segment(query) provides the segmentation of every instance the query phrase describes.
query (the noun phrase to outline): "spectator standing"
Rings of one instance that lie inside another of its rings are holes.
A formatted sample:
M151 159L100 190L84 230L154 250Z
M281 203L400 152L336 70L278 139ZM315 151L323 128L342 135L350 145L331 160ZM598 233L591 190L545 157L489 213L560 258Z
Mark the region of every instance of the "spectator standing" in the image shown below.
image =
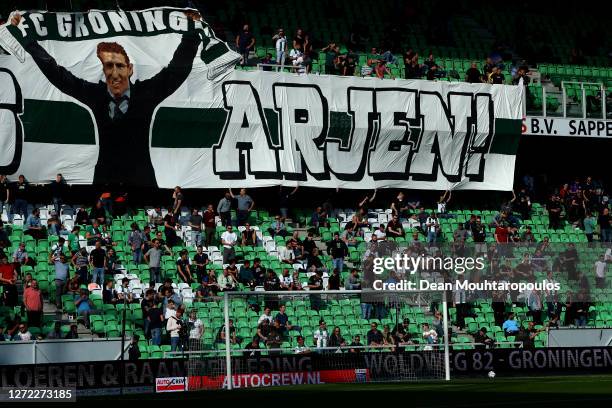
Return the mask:
M182 205L183 207L184 202L184 198L181 187L177 185L174 189L172 197L173 199L172 214L176 217L180 216L181 210Z
M253 210L255 203L251 197L246 193L246 189L242 187L238 196L234 196L230 188L229 192L232 198L236 201L237 205L237 226L243 226L247 222L250 212Z
M61 215L61 206L63 205L67 191L67 184L61 173L57 173L55 180L50 183L50 189L55 213L59 218Z
M339 273L342 273L344 264L344 258L348 256L349 252L348 248L345 242L340 239L339 233L336 232L334 235L334 239L327 244L328 252L330 256L331 254L333 268L338 270Z
M250 31L248 23L243 26L241 33L236 36L235 43L239 53L241 57L240 65L243 66L248 65L249 55L254 46L256 41L254 36Z
M605 207L599 216L598 220L598 224L600 228L600 242L612 242L612 218L609 213L609 209Z
M189 330L189 338L188 349L194 351L200 350L200 342L204 331L204 327L203 323L201 319L197 318L197 314L195 310L192 310L189 314L189 318L187 322L187 326Z
M3 287L1 302L5 306L12 307L17 306L18 299L17 292L17 271L13 265L13 264L8 262L8 258L5 256L0 256L0 283Z
M287 55L287 39L285 35L284 31L281 27L273 38L275 42L276 56L276 64L280 65L284 65L285 60Z
M606 285L606 275L607 263L604 258L604 255L600 255L598 260L595 263L595 277L596 287L600 289L605 289Z
M56 260L54 264L55 274L55 284L56 288L55 299L55 303L58 308L61 308L62 303L61 300L61 296L63 295L65 287L69 277L69 267L66 261L66 257L62 254L57 262Z
M405 197L404 193L400 191L397 196L392 202L390 207L394 216L396 215L400 217L407 217L409 208L410 208Z
M8 179L6 175L0 174L0 222L3 211L6 211L9 223L12 223L12 212L10 203L11 199L11 188Z
M426 227L427 235L427 239L429 243L436 244L438 236L438 232L440 228L440 225L436 213L432 211L432 213L427 219L425 223Z
M180 348L180 351L184 350L181 344L181 332L182 326L186 323L182 321L183 312L183 308L178 308L175 315L171 315L168 319L166 325L166 330L170 335L171 347L171 351L173 352Z
M192 277L190 261L188 255L188 250L183 250L180 254L180 258L176 262L177 271L182 281L190 285L193 281L193 277Z
M150 276L153 282L157 283L161 283L161 260L163 252L160 247L161 245L159 240L155 239L153 241L153 247L148 250L146 254L144 254L144 258L148 265L149 266Z
M130 346L129 344L128 351L128 357L129 361L136 361L140 359L141 355L140 348L139 350L138 342L140 338L138 334L134 334L131 339Z
M586 235L588 242L593 242L593 237L596 227L597 223L597 219L594 217L590 211L587 211L585 217L583 221L585 235Z
M207 274L206 271L206 267L209 263L209 258L207 254L203 252L203 248L200 244L196 250L196 254L194 255L193 262L195 266L195 272L197 277L197 281L200 282L205 278Z
M23 175L19 175L18 178L13 187L13 193L14 201L12 207L12 214L18 214L25 220L28 214L28 202L30 190L29 184Z
M193 208L189 221L189 225L191 228L191 239L192 243L196 246L202 246L202 230L203 216L199 214L198 208Z
M216 226L215 213L212 204L209 204L203 214L203 220L205 231L205 245L208 247L212 245L216 230Z
M143 249L146 238L144 234L140 229L137 223L133 222L131 225L131 231L128 237L128 245L130 245L132 252L133 261L137 266L142 262L143 256Z
M154 300L152 303L147 316L149 330L151 335L151 344L157 346L161 345L162 330L162 326L164 322L164 316L161 309L159 308L158 303Z
M39 327L41 326L44 302L42 293L38 286L38 280L32 280L30 286L25 289L23 295L23 300L27 314L28 319L28 323L30 326Z
M223 263L228 264L230 260L235 258L235 252L234 247L237 242L237 236L235 232L233 232L233 227L230 225L228 225L225 232L221 236L221 242L223 246Z
M232 224L231 215L232 200L232 196L230 192L226 192L223 198L219 202L217 206L217 211L221 219L222 224L227 227L227 226Z
M90 253L90 263L92 270L93 275L92 279L93 283L97 283L98 285L102 286L104 281L104 273L107 266L107 262L106 251L102 248L101 241L96 241L94 249Z

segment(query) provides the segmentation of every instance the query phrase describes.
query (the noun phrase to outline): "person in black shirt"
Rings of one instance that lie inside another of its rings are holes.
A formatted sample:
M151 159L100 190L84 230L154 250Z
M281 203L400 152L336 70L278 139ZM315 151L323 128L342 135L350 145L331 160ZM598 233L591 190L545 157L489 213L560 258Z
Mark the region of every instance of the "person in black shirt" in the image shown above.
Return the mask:
M358 354L361 353L363 345L360 341L360 336L358 335L356 335L350 345L350 347L355 347L350 349L349 348L349 352Z
M244 25L241 33L237 35L235 40L236 46L238 50L242 57L240 64L242 66L248 65L249 55L255 44L255 38L249 29L249 25Z
M100 225L104 225L106 221L106 215L107 217L106 211L103 207L103 206L102 202L98 200L95 205L91 210L89 216L89 218L93 224L94 221L97 221Z
M490 83L493 84L504 84L505 77L502 73L500 68L498 67L494 67L492 72L490 76Z
M370 345L375 346L382 345L383 341L383 337L381 332L377 328L377 324L378 323L375 322L371 323L371 328L367 333L367 344Z
M340 239L339 233L336 232L334 235L334 239L327 244L328 254L331 255L333 267L337 269L341 273L343 269L344 259L346 257L350 254L347 246L344 241ZM317 265L317 269L323 266L318 266L318 262L314 261ZM310 268L310 261L309 266Z
M67 184L61 173L57 173L55 181L51 182L49 187L51 192L52 200L54 207L55 214L59 217L61 214L61 207L64 202L65 197L67 190Z
M261 355L259 340L259 337L255 336L249 344L245 346L245 351L243 352L243 356L246 357L260 357Z
M395 337L396 341L399 345L412 343L411 340L411 336L408 330L409 330L410 318L404 318L402 323L398 323L392 331L392 335Z
M557 195L553 194L550 199L546 206L549 214L549 229L561 229L561 210L560 199Z
M334 267L332 274L328 279L328 290L340 290L341 285L342 285L340 273L338 269Z
M342 75L347 76L354 76L355 72L356 64L353 57L354 56L348 55L344 60L342 64L342 68L343 72Z
M308 279L308 287L310 291L319 291L323 290L322 271L318 270ZM319 310L322 304L321 295L310 295L310 301L312 310Z
M477 343L482 343L474 347L477 349L483 349L492 347L494 343L493 339L489 338L487 334L487 329L486 327L482 327L474 336L474 342Z
M153 301L150 308L148 312L147 320L149 321L148 328L150 332L152 345L161 345L162 327L164 324L164 320L163 311L159 308L157 302Z
M24 49L28 52L49 82L62 92L73 97L90 108L93 114L98 128L99 152L93 180L94 184L116 183L124 180L132 184L142 186L157 186L149 150L150 124L156 107L182 85L190 73L200 42L197 30L191 30L184 33L181 41L168 65L150 79L129 82L133 72L133 66L123 46L115 42L102 42L97 45L97 54L102 64L102 70L106 80L94 83L76 77L68 70L60 65L35 41L25 39ZM17 26L22 18L16 14L11 20L12 25ZM199 19L199 15L188 15L194 20Z
M471 67L466 71L465 76L465 81L469 83L481 83L482 81L482 76L480 72L477 67L477 64L474 62L472 62Z
M188 252L185 250L181 252L180 257L176 262L177 267L177 271L180 277L185 283L190 284L193 282L192 274L191 273L190 262L188 256Z
M1 220L1 216L4 210L6 210L9 222L13 223L12 222L12 214L11 207L9 203L12 198L8 178L4 175L0 173L0 222Z
M310 232L309 232L304 240L302 244L304 251L304 255L308 256L308 255L312 253L314 248L316 248L316 244L313 238L314 234Z
M140 359L141 355L140 348L139 350L138 342L140 338L139 335L135 334L132 338L128 350L128 359L131 361L135 361L139 359Z
M102 292L103 303L106 304L114 304L116 303L118 299L117 294L113 287L113 280L107 280L105 284L104 288Z
M600 237L601 242L612 242L612 218L609 213L609 209L604 207L598 218L598 224L600 228L600 233L601 239Z
M197 253L194 255L193 262L195 265L195 271L197 276L198 282L202 282L202 281L206 275L206 265L210 262L207 254L203 252L203 247L198 245L197 249Z
M265 272L265 268L261 265L261 261L258 257L253 260L253 274L256 286L262 286L264 283L266 277Z
M29 193L29 184L23 175L19 175L18 180L13 187L13 192L14 202L12 208L12 214L20 214L25 222L28 214L27 212Z

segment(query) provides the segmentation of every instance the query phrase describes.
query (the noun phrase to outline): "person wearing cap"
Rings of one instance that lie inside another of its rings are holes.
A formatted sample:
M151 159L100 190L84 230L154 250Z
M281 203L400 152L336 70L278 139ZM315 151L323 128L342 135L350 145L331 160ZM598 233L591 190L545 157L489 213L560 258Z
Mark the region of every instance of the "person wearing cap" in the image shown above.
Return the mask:
M326 322L324 320L320 320L319 324L319 328L314 331L313 335L315 343L317 348L323 348L327 347L328 339L329 341L329 333L326 326Z
M474 347L477 349L481 349L490 348L494 345L494 340L489 337L488 338L487 331L488 331L486 327L482 327L474 336L474 343L480 343Z

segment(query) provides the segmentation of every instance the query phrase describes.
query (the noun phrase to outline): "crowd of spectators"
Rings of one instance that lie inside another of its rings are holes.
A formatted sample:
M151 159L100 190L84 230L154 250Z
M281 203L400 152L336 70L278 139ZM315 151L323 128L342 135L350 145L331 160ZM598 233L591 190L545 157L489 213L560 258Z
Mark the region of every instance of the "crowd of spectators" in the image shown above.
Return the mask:
M283 28L279 28L273 36L275 55L269 52L257 60L263 70L272 71L277 66L292 67L295 73L312 73L314 61L324 68L324 73L332 75L370 77L439 80L443 78L450 78L471 83L510 84L517 85L522 78L524 86L530 82L528 75L529 65L524 61L509 65L503 61L498 53L494 53L481 64L474 60L468 69L462 72L451 67L445 67L437 61L434 55L430 52L425 59L420 58L418 52L410 48L402 55L396 56L389 47L372 47L367 54L361 54L348 49L336 42L331 42L323 47L316 48L308 33L298 27L292 38L288 38ZM255 51L256 39L249 30L249 26L245 24L235 40L236 48L241 55L240 66L255 64L251 56ZM507 69L511 70L513 76L507 80L503 72ZM400 58L403 62L403 70L398 63Z

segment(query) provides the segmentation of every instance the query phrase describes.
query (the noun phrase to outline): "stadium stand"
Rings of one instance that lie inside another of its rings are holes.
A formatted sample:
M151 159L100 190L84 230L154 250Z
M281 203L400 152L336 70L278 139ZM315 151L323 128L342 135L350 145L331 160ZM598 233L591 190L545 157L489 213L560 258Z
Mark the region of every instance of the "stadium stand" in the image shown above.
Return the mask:
M274 213L263 208L250 211L246 220L257 237L247 244L240 239L230 255L237 264L224 262L224 220L215 205L211 227L196 217L200 230L210 228L212 240L201 249L210 262L205 273L195 271L197 250L190 224L191 210L179 204L176 208L143 207L115 217L104 194L93 208L72 203L59 206L11 201L13 209L0 223L0 252L9 259L2 269L2 337L20 340L30 337L19 334L22 324L33 338L69 335L75 321L80 322L78 336L118 337L122 332L139 335L142 358L160 358L173 348L168 338L159 343L147 329L148 304L140 305L150 290L167 321L170 298L188 311L194 310L204 326L203 348L218 348L217 339L223 324L222 286L245 292L275 289L287 272L295 279L290 286L294 290L320 285L311 266L320 271L326 288L337 265L326 245L340 232L348 248L340 274L341 288L349 282L353 268L360 275L374 236L402 246L465 242L474 243L472 217L480 217L484 228L484 243L531 242L530 254L543 265L533 276L543 280L550 269L554 281L568 283L567 271L562 271L561 244L576 243L578 258L576 264L584 287L590 288L590 299L558 305L553 314L542 307L537 317L524 302L504 302L501 321L491 301L471 302L468 311L454 307L449 310L454 325L451 340L455 349L471 348L483 337L481 327L504 347L513 347L515 338L502 329L506 314L512 312L523 327L537 321L533 331L552 325L612 327L612 305L608 301L609 281L597 281L593 271L604 250L586 243L612 240L604 209L609 207L604 187L583 179L557 189L561 201L531 202L529 186L502 210L456 205L438 218L436 231L428 231L427 219L444 204L431 202L421 211L414 207L400 215L401 233L394 237L380 231L392 221L394 210L385 203L378 208L332 208L321 201L320 207L294 207L280 229ZM252 70L264 59L267 64L278 59L274 36L281 27L287 35L287 56L296 39L308 48L300 63L308 73L464 81L474 61L478 70L475 82L517 84L520 77L530 80L528 110L541 110L544 105L550 115L564 109L561 89L573 103L585 104L593 115L600 111L602 90L612 85L612 69L604 49L577 49L573 38L593 38L606 30L606 22L591 18L587 23L577 16L569 25L559 16L548 17L512 10L502 16L479 4L473 15L441 16L441 9L420 3L398 10L391 7L374 7L367 1L309 2L307 8L299 1L274 0L259 4L242 1L211 5L210 20L216 32L224 33L229 43L239 42L234 29L248 23L256 44L247 54L250 60L235 69ZM433 321L435 308L407 306L398 311L388 309L375 318L364 316L361 301L355 297L314 304L308 299L284 304L291 323L303 329L290 331L282 347L296 347L299 333L310 340L321 319L328 319L348 336L365 335L371 322L392 326L407 317L414 344L421 342L420 324ZM234 299L231 306L238 337L244 339L256 337L264 301L251 303L246 299ZM23 299L31 280L36 280L45 300L41 323L35 324L37 310ZM154 239L163 240L159 266L162 276L156 281L152 263L141 256L154 246ZM518 43L521 24L538 32L539 38L527 45ZM255 274L252 279L241 279L239 275L248 260ZM553 249L536 255L533 249L544 241L552 243ZM510 258L509 270L516 270L521 262L520 256ZM544 331L536 336L535 347L545 347ZM321 252L319 258L299 256L316 248ZM95 269L102 270L103 281L93 282ZM65 268L69 264L69 279L57 280ZM97 258L96 241L100 241L105 252ZM205 208L196 207L198 214L206 221ZM231 208L230 218L237 221L239 213ZM61 334L55 333L55 323L59 321ZM245 225L236 226L242 238ZM204 277L205 286L192 277ZM498 232L500 227L509 228L509 233ZM280 64L293 65L290 57ZM505 41L516 41L509 46L500 46ZM311 232L315 241L304 241ZM594 226L587 210L597 219ZM92 219L101 219L101 225L94 225ZM58 260L62 251L67 261ZM10 276L17 270L16 283ZM190 262L179 259L185 253ZM398 29L399 21L409 23ZM42 223L44 234L37 227Z
M55 322L60 321L61 334L53 333L51 337L72 335L69 327L79 321L78 336L118 337L121 333L124 316L126 335L139 334L142 357L160 358L173 347L166 340L160 342L151 337L145 318L151 307L145 298L149 289L167 319L170 300L188 311L194 310L204 327L201 340L203 349L216 349L223 322L223 300L218 296L226 289L251 292L282 289L281 282L289 289L297 290L339 287L353 290L352 269L362 275L375 239L402 246L432 248L437 245L477 244L483 237L489 252L489 267L505 272L520 271L523 251L531 255L529 270L537 280L549 278L566 285L572 280L589 289L590 298L564 302L555 299L552 311L543 304L552 301L542 293L538 315L534 314L529 299L504 301L501 310L490 300L470 301L468 311L454 306L449 312L454 325L451 340L455 349L474 348L475 339L483 340L481 328L503 347L512 347L516 338L501 329L506 314L512 312L525 328L533 321L535 332L549 325L603 327L612 326L612 311L607 300L609 281L598 281L593 271L606 249L586 244L590 241L610 241L606 219L607 197L603 185L589 178L562 185L546 205L529 200L529 183L499 210L480 208L456 208L445 193L436 204L423 207L409 196L383 208L367 208L376 196L365 198L357 208L334 208L329 199L316 208L292 208L285 220L265 209L252 209L244 221L255 232L255 242L242 241L251 237L243 225L237 226L240 237L230 258L236 260L224 264L222 240L231 241L224 233L228 230L217 212L212 219L196 207L201 217L181 205L183 193L174 193L175 206L166 210L155 207L138 208L116 217L108 206L62 205L59 219L54 215L54 205L26 204L31 215L26 219L12 211L3 215L0 253L12 262L3 267L2 305L3 337L20 340L19 325L26 325L32 337L41 339L56 331ZM395 327L399 320L409 319L410 344L419 345L421 323L435 322L435 307L404 305L399 310L389 307L369 316L364 313L361 298L348 296L315 304L309 298L284 302L290 323L302 329L289 331L281 347L296 347L299 334L311 339L320 319L328 320L346 336L365 335L371 322ZM243 342L257 335L261 315L268 300L264 297L232 299L231 312L239 339ZM34 325L24 294L35 279L45 300L41 322ZM162 239L161 278L155 282L155 271L150 269L151 254L142 259L135 248L145 253L154 245L155 239ZM202 248L203 257L198 257L193 227L203 229L203 218L213 225L213 241ZM348 246L339 282L331 278L341 255L328 249L337 232ZM504 242L515 242L527 245L512 256L497 257L493 248ZM565 265L569 243L575 243L577 250L576 275L568 274ZM44 237L34 239L27 227L36 223L37 213L42 224L47 226ZM62 262L58 260L62 252L69 263L68 281L58 288ZM105 285L93 283L93 270L101 261ZM434 234L427 234L429 219L437 211L439 230ZM545 347L545 334L542 330L535 339L535 347ZM6 281L13 268L19 270L16 284ZM95 241L102 242L102 261L96 259ZM206 257L210 261L205 272L196 270ZM231 220L238 221L238 212L231 208ZM280 305L277 301L270 316L276 316ZM80 306L77 302L84 298L90 306ZM99 203L109 203L106 192ZM106 220L101 225L93 224L94 219ZM320 251L318 258L314 256L314 247ZM400 232L392 238L390 229ZM187 267L193 279L186 279Z

